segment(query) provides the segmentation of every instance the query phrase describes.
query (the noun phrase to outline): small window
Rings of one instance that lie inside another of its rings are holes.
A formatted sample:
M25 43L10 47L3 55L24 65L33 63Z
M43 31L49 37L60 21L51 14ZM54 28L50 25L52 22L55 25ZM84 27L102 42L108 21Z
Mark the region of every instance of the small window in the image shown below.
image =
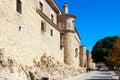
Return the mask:
M78 55L78 48L76 48L75 51L75 59Z
M51 13L51 20L54 21L54 17Z
M75 20L71 21L75 24Z
M60 47L61 51L64 45L63 38L63 35L64 37L63 33L60 33Z
M0 55L3 55L4 52L4 48L0 48ZM1 56L0 56L1 59L3 57Z
M19 26L19 30L20 32L22 27L20 26Z
M42 12L43 10L43 5L40 1L39 3L39 7Z
M75 20L72 21L72 22L75 27Z
M45 32L46 31L46 27L44 22L41 22L41 31Z
M51 36L53 36L53 30L51 28Z
M22 1L18 0L16 2L16 8L17 12L21 14L22 13L21 8L21 2Z

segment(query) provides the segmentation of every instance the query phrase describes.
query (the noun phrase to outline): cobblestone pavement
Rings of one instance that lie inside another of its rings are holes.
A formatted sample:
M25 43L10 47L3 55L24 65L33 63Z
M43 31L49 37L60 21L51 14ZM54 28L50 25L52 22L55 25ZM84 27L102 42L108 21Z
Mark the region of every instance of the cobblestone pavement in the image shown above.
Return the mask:
M79 76L71 77L63 80L119 80L119 76L117 75L112 71L93 71L91 72L90 72L78 75Z

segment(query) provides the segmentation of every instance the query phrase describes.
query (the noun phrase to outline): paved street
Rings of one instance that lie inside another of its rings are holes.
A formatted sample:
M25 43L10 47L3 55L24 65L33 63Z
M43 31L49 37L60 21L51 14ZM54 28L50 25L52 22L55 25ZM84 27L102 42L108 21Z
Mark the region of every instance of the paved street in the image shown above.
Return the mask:
M96 79L101 80L119 80L119 76L117 76L114 72L110 71L92 71L92 72L81 74L75 77L72 77L64 80L98 80Z

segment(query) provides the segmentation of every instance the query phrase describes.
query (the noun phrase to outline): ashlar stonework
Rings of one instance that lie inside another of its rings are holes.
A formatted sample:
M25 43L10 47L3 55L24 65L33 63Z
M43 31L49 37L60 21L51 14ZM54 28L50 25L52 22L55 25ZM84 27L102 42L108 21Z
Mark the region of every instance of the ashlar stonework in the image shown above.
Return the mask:
M60 10L54 1L55 0L1 0L0 3L0 80L39 80L44 76L48 76L52 79L62 80L62 79L70 76L74 76L81 73L85 71L86 59L87 59L86 54L86 49L85 47L81 47L82 44L80 42L81 39L79 35L75 26L75 22L76 18L73 14L69 14L69 9L67 3L65 3L63 7L63 11L60 11ZM60 74L62 75L57 75Z

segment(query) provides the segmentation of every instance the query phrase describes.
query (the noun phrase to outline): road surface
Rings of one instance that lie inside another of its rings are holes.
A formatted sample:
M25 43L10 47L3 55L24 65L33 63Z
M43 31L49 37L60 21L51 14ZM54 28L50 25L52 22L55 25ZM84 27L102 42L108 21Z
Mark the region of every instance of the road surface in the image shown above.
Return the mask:
M79 76L71 77L63 80L119 80L119 76L117 75L112 71L93 71L91 72L90 72L78 75Z

